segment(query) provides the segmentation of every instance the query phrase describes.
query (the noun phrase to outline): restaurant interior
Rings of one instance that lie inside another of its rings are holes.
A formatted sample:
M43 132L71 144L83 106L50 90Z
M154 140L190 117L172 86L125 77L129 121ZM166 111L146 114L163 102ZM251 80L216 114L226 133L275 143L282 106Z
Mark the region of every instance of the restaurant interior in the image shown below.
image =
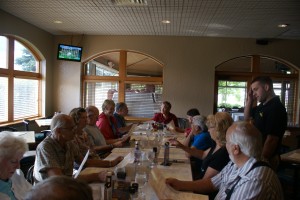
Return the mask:
M126 102L129 110L126 119L128 123L149 121L156 112L160 112L160 105L164 100L172 103L171 111L179 118L181 129L189 126L186 120L186 110L197 107L203 116L221 111L230 113L235 122L243 119L243 113L246 101L247 91L253 78L258 75L270 76L274 82L275 93L280 96L286 107L288 118L288 127L284 136L282 146L283 161L282 169L278 174L282 183L286 199L296 199L300 197L299 183L300 158L290 158L291 152L300 148L300 126L299 76L300 58L299 54L300 40L300 3L296 1L263 0L259 1L219 0L210 1L204 0L179 1L137 0L80 0L58 1L54 0L42 1L2 0L0 4L0 90L0 131L30 132L29 136L35 140L28 142L30 151L34 151L39 143L49 135L49 122L56 113L68 114L73 108L94 105L101 111L101 105L105 99L111 99L116 102ZM23 167L27 173L34 160L34 154L28 153ZM23 66L25 56L29 56L32 60Z

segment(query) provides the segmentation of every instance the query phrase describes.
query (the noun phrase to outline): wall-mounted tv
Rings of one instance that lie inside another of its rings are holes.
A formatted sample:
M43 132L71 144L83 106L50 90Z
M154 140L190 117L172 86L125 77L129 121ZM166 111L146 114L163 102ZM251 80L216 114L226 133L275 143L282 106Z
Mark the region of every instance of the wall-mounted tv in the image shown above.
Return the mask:
M58 46L57 59L62 60L75 61L79 62L81 61L82 51L82 47L70 45L63 44L59 44Z

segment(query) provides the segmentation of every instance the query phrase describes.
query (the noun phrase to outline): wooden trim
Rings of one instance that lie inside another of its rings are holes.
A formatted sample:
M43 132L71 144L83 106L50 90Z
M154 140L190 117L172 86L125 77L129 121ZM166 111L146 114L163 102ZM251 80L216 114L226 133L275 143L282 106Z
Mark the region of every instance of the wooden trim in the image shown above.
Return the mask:
M126 73L127 57L127 52L123 50L121 52L120 50L119 65L119 79L120 77L119 84L119 90L118 101L121 102L125 102L125 87Z
M298 79L298 74L284 74L272 73L268 73L252 72L254 73L248 72L238 72L220 71L216 71L215 74L217 76L221 76L236 77L240 76L241 77L254 77L264 75L277 78L294 79Z
M14 103L13 99L14 97L14 60L14 39L10 37L7 39L9 39L8 62L8 69L9 73L8 82L8 120L9 122L13 121L14 105L13 107Z
M6 69L0 69L1 76L3 77L7 77L8 79L8 120L0 123L1 124L6 124L15 123L19 121L19 119L14 120L14 78L18 78L29 79L38 80L39 82L38 89L39 93L38 100L38 112L36 117L37 117L41 116L42 96L42 88L41 84L42 76L40 72L41 72L41 65L40 58L37 53L36 55L34 49L20 38L13 36L5 36L8 40L8 68ZM24 47L28 49L35 59L36 61L36 65L38 73L36 72L30 72L24 71L14 70L14 56L15 41L17 41L23 45Z
M17 78L24 78L28 79L30 78L41 79L42 75L41 77L41 74L33 72L21 71L14 70L14 77Z
M101 81L112 82L117 82L119 81L119 77L111 76L112 77L104 76L90 76L84 75L83 78L84 81L97 81L97 82Z
M9 69L0 68L0 72L1 76L6 76L7 78L10 72L9 71Z
M256 55L253 55L251 58L251 69L252 73L256 73L259 72L260 68L259 70L260 64L260 56Z

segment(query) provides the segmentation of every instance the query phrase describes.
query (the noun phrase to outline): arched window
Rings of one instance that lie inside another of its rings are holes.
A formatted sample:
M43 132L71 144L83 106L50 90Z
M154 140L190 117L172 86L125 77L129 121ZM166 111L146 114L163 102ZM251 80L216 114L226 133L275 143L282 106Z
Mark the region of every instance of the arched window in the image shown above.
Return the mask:
M102 103L106 99L111 99L116 102L126 102L129 110L129 117L146 118L152 118L155 112L159 112L160 105L162 101L163 81L163 65L155 59L147 55L137 52L121 50L104 53L84 63L83 70L83 78L82 85L83 91L82 96L83 102L83 106L94 105L101 110Z
M0 124L18 121L19 120L41 116L41 86L40 61L38 57L30 48L21 41L11 36L0 36L0 101Z
M298 85L298 70L287 62L269 57L257 55L250 55L236 58L226 61L216 67L215 76L215 95L215 103L214 107L215 111L222 109L228 110L231 112L242 112L245 105L247 95L247 91L253 78L260 75L270 76L273 81L274 93L279 96L282 102L285 106L288 114L288 124L293 125L298 124L298 118L299 114L297 101Z

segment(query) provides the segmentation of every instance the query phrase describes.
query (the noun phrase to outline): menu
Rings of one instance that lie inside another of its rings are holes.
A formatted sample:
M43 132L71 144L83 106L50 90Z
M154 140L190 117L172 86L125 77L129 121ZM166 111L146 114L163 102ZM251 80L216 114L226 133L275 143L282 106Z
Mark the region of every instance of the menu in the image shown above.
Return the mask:
M208 200L208 196L204 195L197 194L186 192L178 191L174 189L165 183L165 179L164 174L157 168L153 168L150 174L149 181L149 183L155 192L158 198L161 199L166 199L171 200L169 199L178 200Z

